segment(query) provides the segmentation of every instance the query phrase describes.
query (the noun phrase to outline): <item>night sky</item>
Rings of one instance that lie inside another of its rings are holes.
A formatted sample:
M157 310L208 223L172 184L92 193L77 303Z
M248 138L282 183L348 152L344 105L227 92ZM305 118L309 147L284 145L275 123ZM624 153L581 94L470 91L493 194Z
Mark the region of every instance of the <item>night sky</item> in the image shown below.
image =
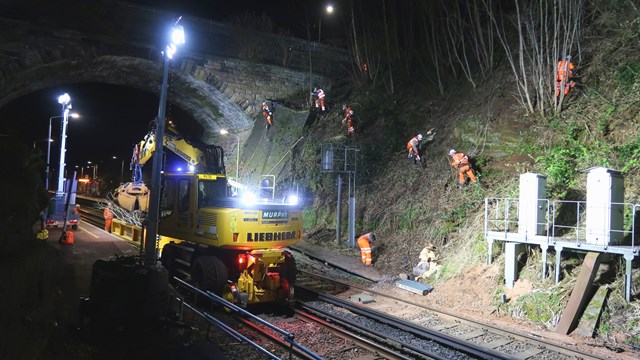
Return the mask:
M69 119L66 163L69 170L77 166L87 166L88 161L99 164L100 169L118 173L113 175L120 176L121 161L125 159L125 181L129 175L128 167L133 144L141 140L148 130L148 123L157 116L159 96L132 88L96 83L62 84L54 88L46 88L15 99L0 108L0 142L5 135L21 139L30 146L37 146L46 157L49 117L61 115L61 106L56 102L59 95L67 93L72 97L73 110L82 116L78 119ZM299 37L306 38L307 19L311 19L313 36L317 36L317 14L326 3L315 1L250 1L244 0L202 1L176 0L170 1L136 0L131 2L183 14L200 17L222 22L245 12L263 13L270 17L279 28L286 28ZM59 161L60 118L52 120L51 166L57 169ZM177 107L168 107L167 115L180 125L193 126L193 119ZM323 23L322 31L327 37L332 36L332 25ZM332 1L333 5L339 8L339 1Z

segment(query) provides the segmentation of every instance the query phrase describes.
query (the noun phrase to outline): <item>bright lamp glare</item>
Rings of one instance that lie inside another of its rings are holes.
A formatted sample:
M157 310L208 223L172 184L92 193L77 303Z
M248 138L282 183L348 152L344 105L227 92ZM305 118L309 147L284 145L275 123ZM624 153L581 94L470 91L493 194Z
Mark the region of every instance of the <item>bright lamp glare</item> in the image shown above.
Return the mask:
M59 104L68 104L70 101L70 96L66 93L60 96L59 96L58 100Z
M193 172L195 171L195 167L194 165L190 165L188 166L189 172Z
M245 192L242 196L241 200L244 205L254 205L257 201L257 196L253 193L249 192Z
M182 170L182 167L178 167L177 170L178 172L182 172L183 168Z
M173 28L171 36L171 40L172 44L177 45L181 45L185 43L185 35L183 26L179 25L177 25L173 27Z
M78 118L81 116L77 113L71 113L69 116L73 118Z
M334 9L332 5L328 5L326 8L326 12L329 14L333 13Z
M230 133L225 129L221 129L220 132L221 133L219 134L226 135Z
M287 203L291 204L292 205L297 205L299 201L299 199L297 195L293 194L287 197Z

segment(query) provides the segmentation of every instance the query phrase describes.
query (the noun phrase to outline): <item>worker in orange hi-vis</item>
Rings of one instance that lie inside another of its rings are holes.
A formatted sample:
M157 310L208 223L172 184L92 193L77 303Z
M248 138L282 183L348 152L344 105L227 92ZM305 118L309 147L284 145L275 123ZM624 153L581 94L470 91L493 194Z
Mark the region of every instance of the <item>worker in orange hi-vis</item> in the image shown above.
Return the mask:
M344 117L342 121L342 124L347 126L347 136L353 136L355 133L355 116L351 106L348 104L343 104Z
M362 262L367 266L372 266L372 254L371 247L375 240L375 235L372 231L368 233L363 235L358 238L357 243L361 250Z
M463 186L466 182L466 178L465 175L469 177L471 183L475 183L476 179L467 155L461 152L451 149L448 154L451 156L453 161L450 163L453 167L458 169L459 184Z
M407 144L408 158L414 163L412 164L417 164L421 159L419 155L419 150L420 144L423 139L423 135L422 134L418 134L418 135L412 138Z
M572 57L568 55L563 58L558 62L557 66L556 87L556 97L560 96L561 89L565 88L563 92L565 96L569 94L570 89L572 89L575 85L575 81L572 80L573 76L574 64L570 61Z
M262 105L263 115L265 118L266 122L266 126L267 132L273 124L273 113L271 109L269 107L266 101L263 101Z
M112 219L113 221L114 214L112 209L112 205L109 203L107 207L104 210L103 214L105 221L105 231L111 233Z
M321 89L317 87L314 87L312 94L315 99L315 101L314 99L316 109L320 108L319 109L323 112L325 111L325 92Z

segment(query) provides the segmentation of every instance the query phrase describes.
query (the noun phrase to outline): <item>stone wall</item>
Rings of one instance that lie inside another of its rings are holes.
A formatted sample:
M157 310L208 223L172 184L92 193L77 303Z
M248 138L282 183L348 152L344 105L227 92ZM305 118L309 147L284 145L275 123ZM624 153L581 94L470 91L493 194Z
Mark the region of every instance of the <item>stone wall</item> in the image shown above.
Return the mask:
M272 65L256 64L238 60L211 56L202 61L197 61L185 59L180 66L181 71L189 74L195 78L214 86L233 102L240 106L247 115L253 116L261 111L262 100L287 98L293 95L307 92L311 86L328 82L324 77Z

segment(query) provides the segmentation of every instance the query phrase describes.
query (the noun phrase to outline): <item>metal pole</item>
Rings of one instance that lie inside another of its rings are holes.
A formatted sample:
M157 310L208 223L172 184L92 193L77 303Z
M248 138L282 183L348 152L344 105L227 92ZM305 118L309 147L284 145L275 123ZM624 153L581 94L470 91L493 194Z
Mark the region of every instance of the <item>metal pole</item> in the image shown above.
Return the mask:
M145 265L155 265L157 261L156 244L157 233L159 221L159 215L161 176L163 157L165 114L168 80L169 64L169 59L165 51L163 55L164 64L163 71L163 78L157 118L156 119L156 131L155 135L156 141L156 148L153 156L152 171L151 193L149 205L149 213L146 237L145 238Z
M69 111L70 103L65 103L67 104L62 104L62 113L63 111L62 120L62 129L60 153L60 161L59 170L58 185L56 195L56 197L60 197L64 192L64 181L65 159L66 133L68 121L68 115Z
M239 164L240 146L240 138L237 136L236 135L237 141L237 153L236 172L236 181L240 182L239 181Z
M322 15L320 15L319 18L318 35L318 44L320 44L321 34L321 23Z
M338 189L337 198L337 208L336 219L337 217L336 226L336 238L337 244L340 244L341 221L341 197L342 179L342 175L338 173L338 178L337 185Z
M122 160L121 167L121 173L120 182L122 185L123 181L123 177L124 165L124 160Z
M45 187L48 192L49 189L49 181L50 161L50 155L51 139L52 123L52 119L55 117L50 117L49 119L48 140L47 151L46 170Z

